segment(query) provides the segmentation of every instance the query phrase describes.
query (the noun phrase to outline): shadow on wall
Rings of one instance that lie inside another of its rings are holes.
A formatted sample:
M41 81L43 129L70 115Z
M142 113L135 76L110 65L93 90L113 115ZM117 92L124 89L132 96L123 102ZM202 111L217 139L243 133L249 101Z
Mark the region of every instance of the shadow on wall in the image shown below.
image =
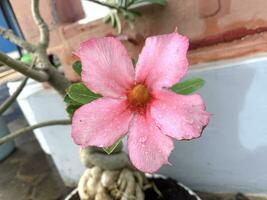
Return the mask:
M215 66L190 71L189 77L201 77L206 80L206 85L200 92L205 100L207 106L207 110L212 113L211 122L204 132L202 138L191 141L181 141L176 143L176 147L171 157L170 161L173 166L167 166L163 168L161 172L165 174L174 176L179 180L197 190L216 192L267 192L267 176L266 172L267 166L267 125L266 121L267 111L267 95L266 91L267 81L266 77L267 73L266 65L267 58L259 60L249 61L229 65Z

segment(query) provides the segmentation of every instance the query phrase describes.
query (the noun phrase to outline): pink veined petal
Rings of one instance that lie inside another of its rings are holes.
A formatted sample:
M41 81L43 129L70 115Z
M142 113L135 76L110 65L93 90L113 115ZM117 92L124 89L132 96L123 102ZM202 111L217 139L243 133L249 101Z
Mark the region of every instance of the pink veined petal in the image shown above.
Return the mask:
M160 129L156 126L155 122L149 116L143 116L138 114L134 118L132 122L129 130L128 139L128 144L129 156L131 161L136 168L144 172L154 172L158 170L163 164L168 164L168 158L170 154L174 147L172 139L167 136L161 133Z
M72 136L76 144L80 145L83 147L89 146L108 147L115 143L118 139L125 135L128 132L129 124L133 116L131 111L127 107L127 102L125 101L109 98L101 98L83 106L78 109L74 114L72 121Z
M210 115L209 113L205 111L205 106L203 101L200 95L196 94L190 95L180 95L170 91L164 89L155 93L155 99L151 105L151 114L153 118L164 134L170 136L179 140L196 138L201 136L202 131L204 127L208 124Z
M146 39L145 45L139 57L136 67L136 75L135 79L137 83L141 82L146 83L147 87L158 88L165 87L169 88L180 80L184 76L188 69L188 61L186 56L189 44L187 37L182 36L175 32L175 33L158 36L150 37Z
M75 54L80 57L82 64L82 71L81 75L82 79L86 86L96 93L102 94L103 96L110 97L120 97L125 95L125 91L129 89L134 83L134 69L131 61L128 55L126 50L119 40L112 37L104 37L106 38L92 39L82 43L78 52Z

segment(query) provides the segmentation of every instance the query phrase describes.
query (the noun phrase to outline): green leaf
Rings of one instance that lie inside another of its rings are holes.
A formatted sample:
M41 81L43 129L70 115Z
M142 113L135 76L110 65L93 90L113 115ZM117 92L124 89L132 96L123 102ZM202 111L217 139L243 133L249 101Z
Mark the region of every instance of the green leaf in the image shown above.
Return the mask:
M68 105L83 105L81 103L74 101L72 98L68 97L70 96L66 94L64 98L64 102Z
M81 104L85 104L90 102L102 96L98 94L96 94L91 91L82 83L75 83L77 84L73 84L67 89L67 93L70 98L74 101Z
M72 116L74 113L81 105L70 105L68 106L67 106L66 110L69 115Z
M81 106L83 105L77 102L72 99L66 94L64 98L64 101L67 105L66 110L69 115L72 116L75 111Z
M145 3L149 3L162 5L166 5L167 1L165 0L138 0L134 2L134 4Z
M72 66L73 70L80 76L81 76L82 66L81 61L79 60L75 62L74 62Z
M121 34L122 28L120 19L117 12L115 13L114 14L115 19L116 23L116 26L118 34Z
M115 28L116 28L116 22L114 14L114 11L110 11L111 23L112 27Z
M30 64L32 63L32 55L28 53L25 54L24 53L20 59L23 63Z
M110 147L104 148L103 149L107 154L111 154L116 148L121 142L122 144L122 138L120 139L112 145Z
M173 91L179 94L181 94L185 95L190 94L194 92L204 86L205 82L203 79L199 78L194 78L192 79L186 80L182 82L180 82L176 84L171 88L172 90Z

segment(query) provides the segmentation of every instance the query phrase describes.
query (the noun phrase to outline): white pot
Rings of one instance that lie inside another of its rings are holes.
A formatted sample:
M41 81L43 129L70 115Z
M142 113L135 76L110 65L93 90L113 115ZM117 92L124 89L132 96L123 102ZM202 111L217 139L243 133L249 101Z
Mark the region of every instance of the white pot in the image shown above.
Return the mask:
M64 182L68 186L75 186L84 170L84 168L80 161L79 156L79 147L73 143L70 134L70 125L66 126L54 126L42 128L34 130L34 133L42 148L47 154L50 154ZM65 111L65 107L64 103L62 99L57 92L52 89L44 89L43 85L32 80L30 80L22 92L17 99L19 105L27 120L30 125L50 120L63 119L69 118ZM8 84L10 94L13 93L20 83L18 82L13 82Z

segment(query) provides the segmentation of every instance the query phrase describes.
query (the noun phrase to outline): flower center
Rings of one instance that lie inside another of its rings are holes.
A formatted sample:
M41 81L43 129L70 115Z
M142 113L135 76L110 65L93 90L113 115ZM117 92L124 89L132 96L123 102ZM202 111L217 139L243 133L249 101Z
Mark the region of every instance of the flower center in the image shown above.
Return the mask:
M128 100L131 105L135 107L142 107L146 106L146 105L149 101L151 97L148 89L145 85L141 84L138 84L134 86L128 94Z

